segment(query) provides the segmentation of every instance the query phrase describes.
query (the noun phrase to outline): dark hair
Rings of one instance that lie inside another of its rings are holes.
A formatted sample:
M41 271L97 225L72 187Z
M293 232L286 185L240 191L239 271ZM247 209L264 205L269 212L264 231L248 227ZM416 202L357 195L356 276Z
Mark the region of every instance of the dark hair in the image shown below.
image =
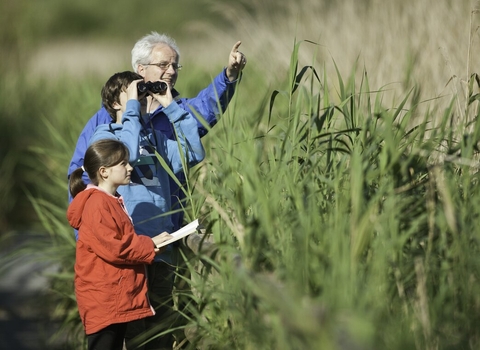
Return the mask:
M116 73L107 80L101 91L102 104L108 112L114 121L116 121L116 114L117 110L113 106L115 102L120 104L120 93L126 89L132 81L139 79L143 79L142 75L129 71L122 72Z
M87 148L84 159L84 166L75 170L70 177L69 187L72 197L74 197L86 188L86 184L83 181L82 176L84 171L86 171L93 185L99 185L99 172L100 167L109 167L117 165L126 159L128 160L129 154L128 148L120 141L113 139L102 139L93 143Z

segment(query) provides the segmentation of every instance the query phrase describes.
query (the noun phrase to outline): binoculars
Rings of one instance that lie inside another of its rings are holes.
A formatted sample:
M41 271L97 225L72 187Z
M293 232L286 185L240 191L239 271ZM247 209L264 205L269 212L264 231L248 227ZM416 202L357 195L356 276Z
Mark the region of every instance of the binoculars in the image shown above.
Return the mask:
M153 93L159 93L163 92L168 89L167 88L167 84L166 83L161 81L153 82L147 81L149 82L139 82L137 85L137 89L139 94L149 91Z

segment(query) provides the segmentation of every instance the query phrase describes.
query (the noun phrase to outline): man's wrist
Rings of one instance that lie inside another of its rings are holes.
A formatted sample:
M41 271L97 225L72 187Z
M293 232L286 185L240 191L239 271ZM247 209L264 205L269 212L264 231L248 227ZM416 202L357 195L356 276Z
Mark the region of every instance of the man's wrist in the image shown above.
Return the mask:
M229 70L227 66L224 70L225 74L226 83L233 83L237 82L239 76L237 71L235 70L236 73L234 74L229 74Z

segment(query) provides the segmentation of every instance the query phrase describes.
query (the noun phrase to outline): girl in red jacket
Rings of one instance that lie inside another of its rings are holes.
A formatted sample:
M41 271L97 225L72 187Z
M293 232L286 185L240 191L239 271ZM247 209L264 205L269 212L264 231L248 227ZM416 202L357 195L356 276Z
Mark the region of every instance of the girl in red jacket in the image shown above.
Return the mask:
M71 226L78 230L79 236L76 246L75 277L75 291L79 312L87 337L88 349L122 350L127 322L150 316L155 314L147 296L146 272L145 265L153 262L155 255L162 252L154 246L169 238L168 233L163 233L153 238L136 234L131 219L124 207L122 197L117 194L117 186L129 184L132 168L128 162L128 150L122 142L109 139L95 142L87 149L84 159L84 166L74 171L71 176L69 185L73 200L68 208L67 217ZM86 171L92 183L85 186L81 175Z

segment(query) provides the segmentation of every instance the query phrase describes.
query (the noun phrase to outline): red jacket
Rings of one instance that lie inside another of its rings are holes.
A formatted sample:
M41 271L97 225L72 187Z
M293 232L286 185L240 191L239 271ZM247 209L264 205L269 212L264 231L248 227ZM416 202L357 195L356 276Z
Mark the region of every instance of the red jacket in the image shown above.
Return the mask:
M95 333L111 324L127 322L155 315L147 296L146 273L145 265L153 262L155 256L154 245L150 237L136 234L130 217L124 208L122 197L113 196L95 186L89 185L86 190L79 193L70 204L67 211L67 219L72 227L79 230L79 238L76 244L75 279L75 292L80 316L87 335Z

